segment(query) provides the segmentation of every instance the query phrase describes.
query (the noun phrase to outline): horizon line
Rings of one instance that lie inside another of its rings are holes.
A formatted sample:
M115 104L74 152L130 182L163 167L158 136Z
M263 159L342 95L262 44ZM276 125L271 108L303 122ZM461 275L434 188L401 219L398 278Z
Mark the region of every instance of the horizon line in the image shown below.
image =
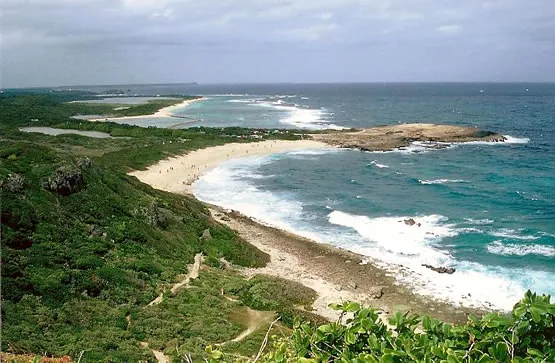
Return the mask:
M193 82L180 82L158 83L135 83L95 84L54 85L52 86L26 86L0 87L0 90L21 89L47 89L66 88L89 87L102 87L125 86L176 86L185 85L194 87L199 86L230 86L253 85L339 85L362 84L555 84L555 80L551 81L360 81L328 82L209 82L205 83Z

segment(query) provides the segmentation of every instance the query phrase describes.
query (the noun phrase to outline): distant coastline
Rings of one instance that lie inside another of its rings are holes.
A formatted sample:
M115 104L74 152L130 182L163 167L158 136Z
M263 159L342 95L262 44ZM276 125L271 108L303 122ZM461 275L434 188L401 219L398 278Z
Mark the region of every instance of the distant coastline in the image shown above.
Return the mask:
M198 98L190 99L185 100L181 102L170 106L164 107L151 114L140 115L130 116L113 116L98 118L88 119L88 121L95 122L111 122L116 120L121 121L150 118L169 118L173 117L178 118L184 118L182 117L173 115L172 112L178 109L187 107L196 102L203 101L207 98L200 96Z

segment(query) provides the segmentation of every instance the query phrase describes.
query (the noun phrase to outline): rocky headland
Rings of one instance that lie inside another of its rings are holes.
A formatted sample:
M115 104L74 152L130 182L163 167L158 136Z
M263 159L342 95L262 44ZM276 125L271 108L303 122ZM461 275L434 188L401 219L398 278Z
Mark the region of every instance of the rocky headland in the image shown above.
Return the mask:
M353 148L365 151L388 151L407 147L414 142L421 142L427 144L431 148L439 148L446 147L445 143L456 143L476 141L497 142L503 142L507 140L503 135L489 131L481 130L473 127L419 123L404 124L389 126L380 126L372 128L352 131L331 132L311 135L313 139L336 147L345 148Z

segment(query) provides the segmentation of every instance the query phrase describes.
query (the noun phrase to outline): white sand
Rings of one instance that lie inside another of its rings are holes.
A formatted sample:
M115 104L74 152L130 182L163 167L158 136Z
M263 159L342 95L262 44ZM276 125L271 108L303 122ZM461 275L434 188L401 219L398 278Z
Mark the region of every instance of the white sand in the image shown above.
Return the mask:
M279 140L266 141L249 143L232 143L193 151L183 155L163 160L145 170L131 172L130 174L136 177L143 182L148 184L157 189L175 193L191 193L191 184L207 171L219 165L220 163L233 158L241 157L262 156L283 151L299 149L328 148L331 146L323 143L310 140L299 140L295 141Z
M149 115L130 116L118 117L109 117L89 119L87 120L94 122L111 121L116 120L121 121L137 119L160 118L174 117L171 113L177 109L187 107L191 105L192 103L207 100L203 97L201 97L196 99L186 100L180 103L160 109L156 113Z

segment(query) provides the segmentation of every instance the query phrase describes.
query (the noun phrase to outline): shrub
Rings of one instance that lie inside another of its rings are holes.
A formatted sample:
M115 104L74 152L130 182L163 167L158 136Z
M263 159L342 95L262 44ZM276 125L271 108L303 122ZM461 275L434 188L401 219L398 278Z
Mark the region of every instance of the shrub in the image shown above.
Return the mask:
M515 305L510 316L492 312L480 318L470 317L465 325L454 326L426 316L421 317L407 313L396 313L388 319L389 327L380 319L376 309L362 308L358 303L350 302L330 306L342 313L339 321L314 327L308 324L297 324L291 336L276 340L272 349L262 358L262 362L315 362L385 362L389 363L406 362L445 362L449 363L466 362L555 362L555 304L550 302L550 296L538 296L528 291L520 302ZM213 360L226 358L221 352L210 350ZM352 314L351 318L344 320L346 316Z

